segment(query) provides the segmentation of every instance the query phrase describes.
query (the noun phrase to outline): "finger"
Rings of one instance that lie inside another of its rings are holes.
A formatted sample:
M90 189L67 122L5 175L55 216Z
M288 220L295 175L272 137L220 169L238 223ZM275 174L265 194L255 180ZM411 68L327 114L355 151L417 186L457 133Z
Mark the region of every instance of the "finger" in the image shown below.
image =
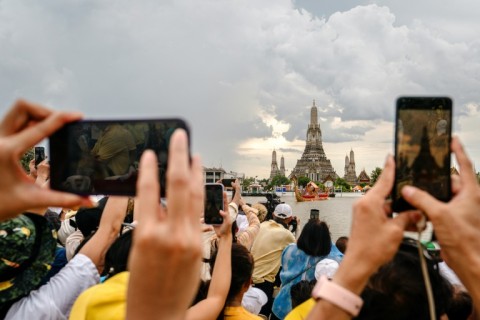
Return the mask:
M229 205L228 196L226 192L223 192L223 207L225 211L229 212Z
M17 152L22 153L45 138L48 137L67 123L81 119L82 115L78 113L52 112L52 114L40 122L21 131L16 134L12 140L12 143L18 148Z
M451 175L451 188L452 192L454 195L458 193L460 191L461 187L461 181L460 176L459 176L455 174L453 175Z
M465 151L458 138L454 137L452 140L451 147L455 155L460 168L460 176L462 183L466 183L466 185L477 185L477 180L474 172L472 163L468 157Z
M407 227L413 225L411 224L416 224L416 223L415 219L416 215L414 212L408 211L410 212L404 212L391 219L387 222L394 226L398 227L400 232L399 233L401 236L398 237L398 243L399 245L403 237L403 231L407 229Z
M37 120L41 120L49 116L53 112L46 108L36 104L28 102L24 100L17 100L14 105L7 113L0 124L0 136L5 136L10 135L19 131L19 129L26 127L32 119Z
M181 129L177 129L170 138L169 153L167 175L167 195L169 210L173 214L169 214L168 217L177 220L181 220L188 216L187 211L189 209L190 183L190 171L188 145L187 133Z
M440 214L440 209L444 204L432 196L428 193L422 190L412 186L406 186L402 188L401 193L405 200L416 208L424 212L428 217L432 221L436 219Z
M388 155L384 168L380 176L374 186L366 195L367 196L370 194L378 194L383 197L387 197L390 193L393 185L394 179L394 173L395 165L392 155Z
M202 214L204 209L205 191L204 183L203 178L203 170L199 156L194 156L192 159L191 176L192 174L191 197L191 207L190 218L192 219L192 223L196 224L198 219Z
M136 219L145 225L149 223L155 223L158 218L157 214L160 200L160 187L158 179L158 167L156 154L150 150L146 150L141 157L139 167L139 174L137 182L136 196L138 199L138 215Z
M35 191L29 190L30 199L35 202L30 205L33 207L61 207L65 208L80 207L93 207L96 205L87 197L83 197L76 195L68 193L56 191L51 190L38 187Z

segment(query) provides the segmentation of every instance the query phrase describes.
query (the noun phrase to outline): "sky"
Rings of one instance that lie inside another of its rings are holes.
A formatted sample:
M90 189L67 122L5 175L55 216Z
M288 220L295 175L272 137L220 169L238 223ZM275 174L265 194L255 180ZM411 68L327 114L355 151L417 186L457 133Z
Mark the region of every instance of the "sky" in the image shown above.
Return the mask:
M454 101L454 134L458 135L475 163L480 161L480 136L477 129L480 119L480 2L469 0L447 1L389 1L245 0L239 1L197 0L70 0L0 0L0 116L20 97L41 103L55 109L81 111L89 119L163 117L182 117L190 124L192 152L200 154L205 167L218 167L260 178L269 177L272 150L276 149L278 157L284 155L287 174L292 170L303 151L312 100L316 101L326 154L338 174L343 177L345 156L354 149L357 174L364 168L368 174L376 167L382 167L387 154L393 152L395 101L399 96L438 95L451 97Z

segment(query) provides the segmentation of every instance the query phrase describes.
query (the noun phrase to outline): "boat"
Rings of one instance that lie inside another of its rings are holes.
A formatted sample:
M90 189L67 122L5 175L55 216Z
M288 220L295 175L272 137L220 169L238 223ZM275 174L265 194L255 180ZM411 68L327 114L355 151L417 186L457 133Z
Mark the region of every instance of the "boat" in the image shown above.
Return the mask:
M298 183L297 179L294 175L291 180L294 182L294 189L295 197L297 202L315 201L328 200L329 198L329 192L324 192L320 191L320 188L314 182L310 181L305 188L306 189L302 192L300 191L298 187Z

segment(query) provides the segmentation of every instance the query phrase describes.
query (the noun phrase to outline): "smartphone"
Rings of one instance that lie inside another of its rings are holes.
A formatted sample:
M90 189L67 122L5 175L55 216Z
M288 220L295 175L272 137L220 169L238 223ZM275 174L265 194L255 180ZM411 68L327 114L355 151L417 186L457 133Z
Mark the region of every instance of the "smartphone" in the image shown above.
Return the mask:
M223 202L223 198L224 186L219 183L206 183L205 186L205 195L204 218L204 222L207 224L211 224L218 225L223 223L223 218L220 214L220 210L224 210Z
M35 169L44 159L45 161L45 148L43 147L35 147L34 150L34 156L35 162L34 160L35 165Z
M93 195L97 194L134 196L136 192L136 183L138 175L138 166L140 158L144 150L151 149L156 153L159 164L159 180L161 187L161 197L165 197L166 191L166 173L168 166L168 152L170 137L177 128L184 129L189 137L189 130L186 122L180 119L138 119L136 120L84 120L67 124L49 138L51 178L50 185L52 189L83 195Z
M232 183L234 183L236 179L222 179L221 182L224 187L229 188L233 188L232 185Z
M392 192L392 208L394 212L400 212L414 208L401 197L401 188L406 185L412 185L428 192L436 198L442 201L447 201L451 198L450 157L451 152L450 148L452 121L452 100L447 97L401 97L397 99L396 114L395 145L395 161L396 165L394 186Z

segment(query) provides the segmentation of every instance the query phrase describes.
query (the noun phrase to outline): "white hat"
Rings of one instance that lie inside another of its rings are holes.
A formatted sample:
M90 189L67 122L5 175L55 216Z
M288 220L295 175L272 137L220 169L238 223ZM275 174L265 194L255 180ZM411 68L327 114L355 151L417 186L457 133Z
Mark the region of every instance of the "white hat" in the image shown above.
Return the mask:
M339 266L338 262L335 262L337 261L331 259L325 258L317 263L315 270L315 277L318 281L322 275L324 275L328 278L331 279L336 272Z
M285 219L291 217L292 217L292 208L287 204L284 203L277 205L273 213L276 217L283 219Z

